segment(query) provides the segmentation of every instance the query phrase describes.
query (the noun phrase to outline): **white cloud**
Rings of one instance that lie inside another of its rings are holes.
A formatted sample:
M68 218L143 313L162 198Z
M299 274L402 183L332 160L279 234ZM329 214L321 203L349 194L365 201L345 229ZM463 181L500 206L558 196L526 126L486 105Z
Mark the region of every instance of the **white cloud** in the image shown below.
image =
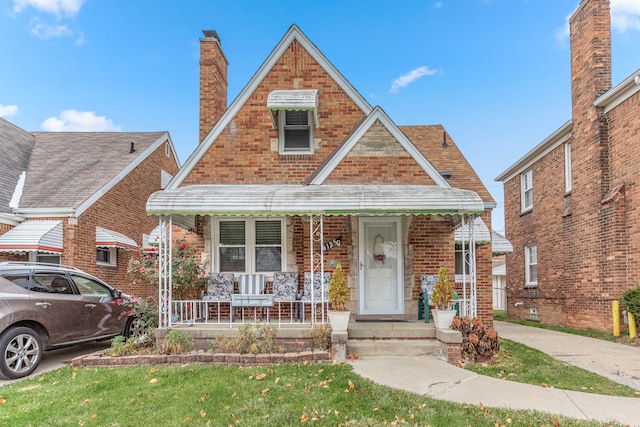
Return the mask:
M58 17L64 16L67 17L73 17L77 15L84 1L85 0L13 0L14 6L13 8L14 12L19 13L27 7L31 7L39 11L56 15Z
M63 111L58 118L52 117L45 120L41 125L43 130L56 132L67 131L98 131L102 132L107 131L121 131L121 127L114 125L112 121L104 116L96 116L94 112L83 112L72 109Z
M622 32L629 30L636 30L640 31L640 1L636 0L611 0L610 4L611 22L612 29ZM555 36L558 41L563 41L568 39L570 34L569 25L569 20L575 11L566 16L564 25L556 29Z
M18 106L16 105L1 105L0 103L0 117L9 117L15 115L18 111Z
M611 13L612 27L620 32L624 32L628 30L640 30L640 2L637 0L611 0Z
M73 35L73 31L65 25L50 25L39 22L35 22L32 24L31 33L40 39L45 40L53 38L66 37Z
M438 1L434 3L434 7L437 9L438 9L442 8L443 4L442 1Z
M407 86L416 80L426 75L432 75L438 73L438 70L433 70L426 66L421 66L401 76L392 82L389 92L393 94L397 93L399 89Z

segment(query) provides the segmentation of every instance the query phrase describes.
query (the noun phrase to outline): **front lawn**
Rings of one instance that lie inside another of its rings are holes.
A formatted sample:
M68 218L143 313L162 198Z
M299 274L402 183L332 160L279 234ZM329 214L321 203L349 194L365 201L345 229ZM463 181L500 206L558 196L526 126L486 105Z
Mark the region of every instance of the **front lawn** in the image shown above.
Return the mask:
M350 365L342 364L286 364L270 367L182 366L74 369L69 367L31 378L0 388L0 425L5 426L170 426L255 426L259 425L370 426L386 425L481 426L505 425L514 426L598 426L604 424L569 419L538 412L488 408L481 406L440 401L374 384L353 373Z

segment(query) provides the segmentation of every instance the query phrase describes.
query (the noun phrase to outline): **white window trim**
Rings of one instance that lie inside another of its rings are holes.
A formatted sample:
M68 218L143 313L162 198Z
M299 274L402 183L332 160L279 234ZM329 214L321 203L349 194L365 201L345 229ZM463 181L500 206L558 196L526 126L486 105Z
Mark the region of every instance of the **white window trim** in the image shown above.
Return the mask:
M103 247L96 247L96 253L99 249L104 250L108 250L109 252L109 262L96 261L97 265L100 266L113 267L117 267L117 248L115 247L111 247L107 248Z
M533 174L532 169L527 170L529 171L524 172L521 176L521 186L520 184L521 192L521 212L526 212L532 210L533 206ZM526 193L531 191L532 196L530 205L526 205ZM528 178L529 187L526 187L527 181L527 176Z
M565 151L565 192L568 193L572 191L572 182L571 159L571 144L572 143L568 142L564 145Z
M309 128L309 142L308 149L285 150L285 122L286 110L280 110L278 113L278 123L279 145L279 154L284 155L314 154L314 110L307 110L308 122L307 126L297 126L299 128ZM290 128L297 128L294 126L290 126Z
M220 222L227 221L245 221L245 271L243 272L234 272L234 274L241 274L246 273L251 274L255 273L264 274L268 277L272 276L272 272L258 272L254 271L255 263L255 222L263 220L274 221L280 221L281 225L281 271L286 271L286 255L287 251L286 244L286 226L284 218L264 217L244 217L242 218L229 217L215 218L212 230L213 253L212 260L213 265L212 272L220 272L219 251L219 232Z
M533 245L525 246L524 257L525 255L525 287L538 287L538 281L532 281L530 277L530 267L535 264L530 262L531 255L531 251L535 249L536 257L535 262L536 270L538 265L537 256L537 245Z

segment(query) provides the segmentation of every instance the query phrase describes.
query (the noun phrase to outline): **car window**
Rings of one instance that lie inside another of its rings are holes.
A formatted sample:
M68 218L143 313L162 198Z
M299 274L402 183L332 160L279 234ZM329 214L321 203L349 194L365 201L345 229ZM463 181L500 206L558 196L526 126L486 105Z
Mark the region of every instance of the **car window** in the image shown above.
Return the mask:
M29 271L25 272L7 272L0 274L0 276L27 290L33 290L29 278Z
M111 289L107 287L103 284L92 279L82 276L76 275L72 275L72 280L73 280L81 295L88 296L113 297Z
M38 289L38 291L63 294L73 294L73 287L64 274L60 273L40 272L36 272L33 277L34 281L34 287Z

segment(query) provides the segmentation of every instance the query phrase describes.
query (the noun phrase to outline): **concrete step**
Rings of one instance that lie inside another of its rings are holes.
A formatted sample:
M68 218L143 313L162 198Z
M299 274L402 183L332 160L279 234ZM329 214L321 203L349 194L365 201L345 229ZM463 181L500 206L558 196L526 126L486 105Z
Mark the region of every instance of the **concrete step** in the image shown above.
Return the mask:
M347 343L347 354L354 354L360 357L373 356L423 356L428 355L439 356L441 348L439 341L431 339L358 339L349 339Z
M436 330L433 323L415 322L350 322L348 328L348 334L349 340L368 339L435 339L436 335Z

